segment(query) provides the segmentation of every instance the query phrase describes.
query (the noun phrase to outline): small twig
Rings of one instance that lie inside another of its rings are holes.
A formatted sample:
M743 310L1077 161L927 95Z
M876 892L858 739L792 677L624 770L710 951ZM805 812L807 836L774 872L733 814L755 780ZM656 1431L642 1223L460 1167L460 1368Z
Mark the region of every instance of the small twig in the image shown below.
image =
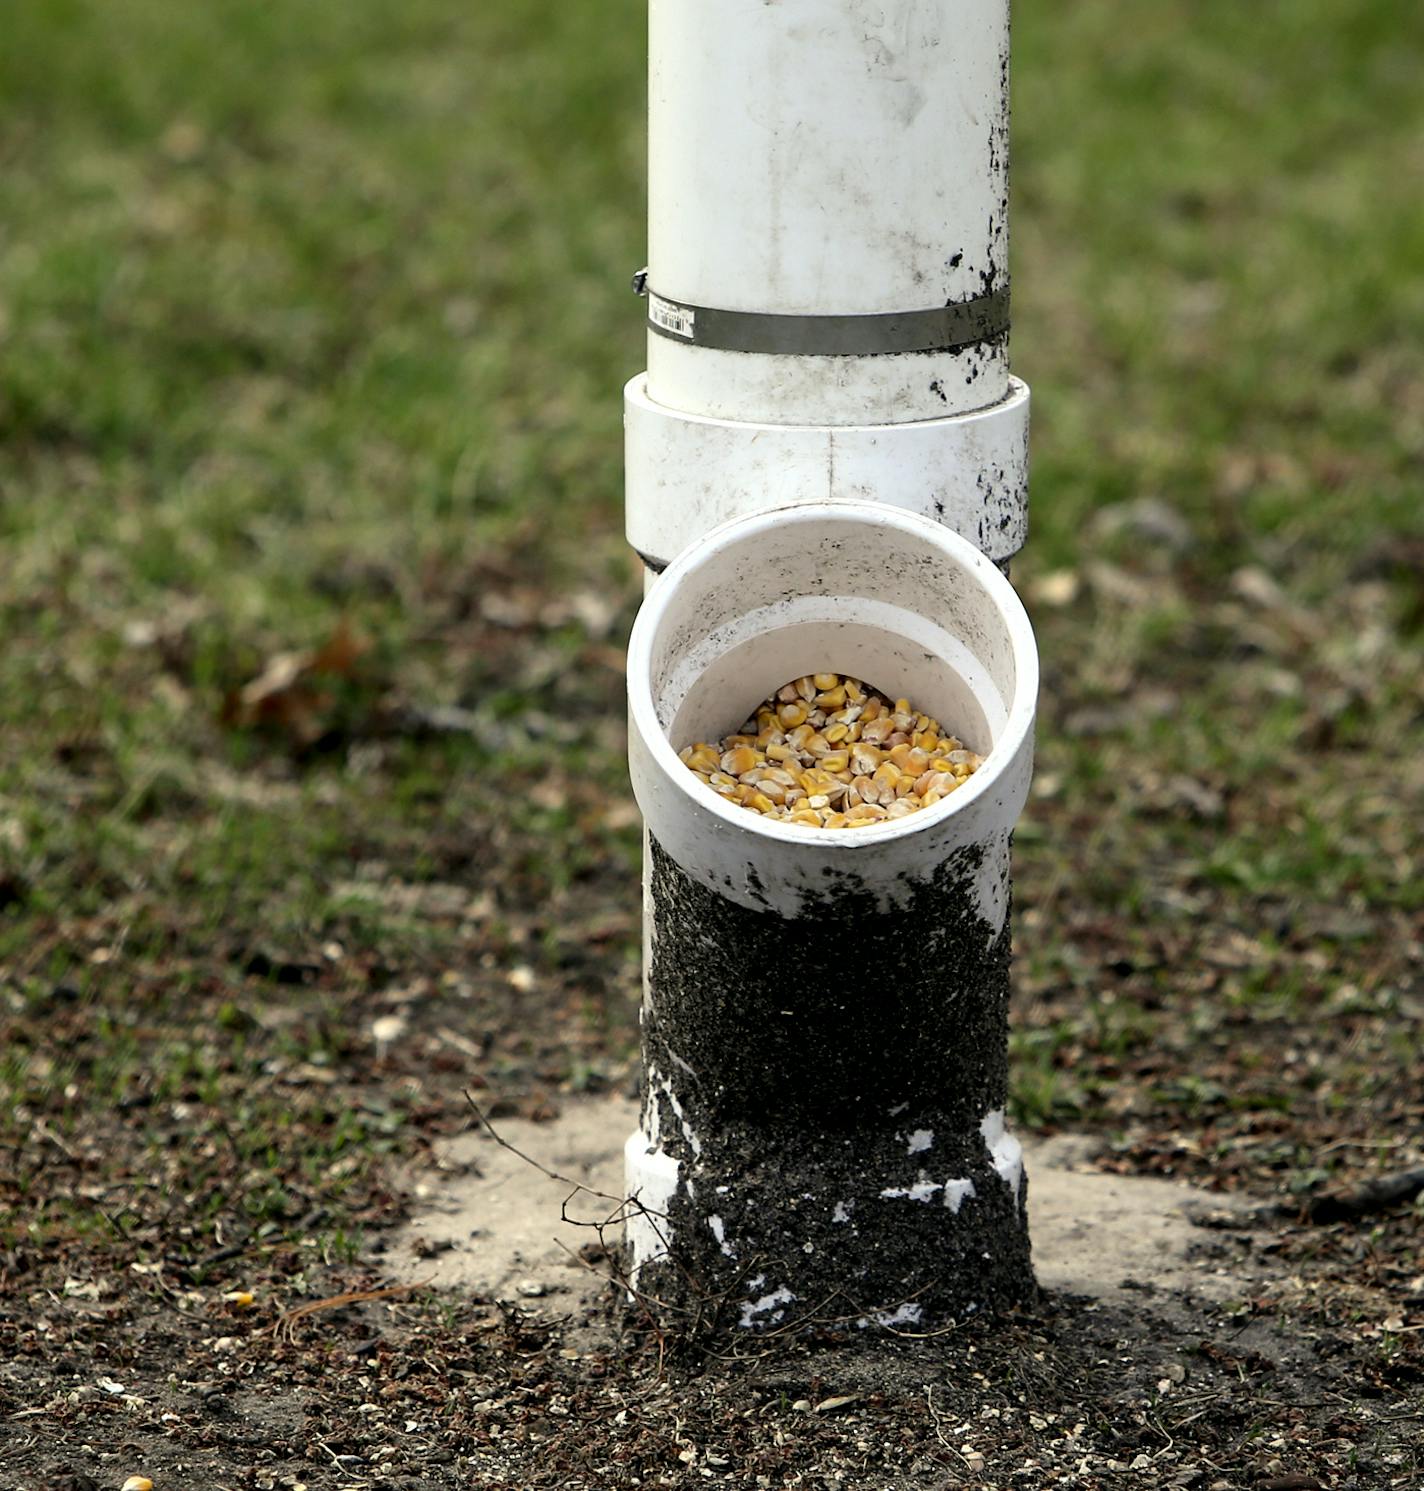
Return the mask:
M318 1312L343 1307L347 1305L406 1294L428 1286L434 1280L428 1279L410 1284L393 1286L372 1290L353 1290L303 1304L283 1313L268 1329L271 1333L289 1341L295 1341L293 1332L296 1322Z
M442 1026L436 1029L435 1034L441 1041L474 1060L483 1060L486 1053L478 1044L448 1027Z
M933 1403L932 1385L926 1384L924 1388L927 1405L935 1430L936 1436L944 1447L957 1457L971 1474L975 1473L974 1468L962 1451L948 1440L943 1429L943 1417Z
M36 1136L51 1143L63 1153L70 1161L78 1163L79 1157L74 1149L42 1119L37 1118L33 1125L33 1131Z
M621 1208L628 1199L602 1192L556 1172L523 1151L499 1134L469 1091L465 1089L464 1096L481 1126L496 1143L550 1179L560 1184L573 1187L568 1199L581 1192L602 1200L612 1201ZM578 1225L594 1225L585 1223ZM565 1217L569 1221L575 1220Z
M1305 1217L1310 1222L1320 1224L1351 1220L1407 1202L1424 1192L1424 1165L1373 1178L1347 1190L1322 1194L1311 1199L1305 1209Z

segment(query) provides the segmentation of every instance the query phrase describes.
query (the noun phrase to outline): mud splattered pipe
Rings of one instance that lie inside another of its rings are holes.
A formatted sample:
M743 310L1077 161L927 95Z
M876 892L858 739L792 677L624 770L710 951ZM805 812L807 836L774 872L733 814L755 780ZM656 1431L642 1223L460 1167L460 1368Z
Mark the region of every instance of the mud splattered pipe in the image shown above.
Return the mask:
M627 1143L628 1259L638 1291L675 1326L738 1330L834 1318L917 1330L1033 1294L1019 1145L1005 1130L1009 948L1009 839L1030 783L1038 659L1030 625L1012 588L985 555L940 525L875 504L837 503L776 509L717 528L677 559L644 600L629 646L630 774L648 832L642 1125ZM945 802L902 819L848 832L770 821L712 795L675 756L680 746L734 730L759 700L788 679L819 670L849 673L932 714L988 760Z

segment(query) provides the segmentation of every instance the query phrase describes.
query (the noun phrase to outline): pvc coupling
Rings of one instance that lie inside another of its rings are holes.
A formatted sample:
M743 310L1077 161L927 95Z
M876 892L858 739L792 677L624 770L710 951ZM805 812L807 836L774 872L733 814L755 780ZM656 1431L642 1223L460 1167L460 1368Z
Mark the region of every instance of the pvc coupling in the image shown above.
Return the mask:
M772 507L845 500L875 502L921 515L965 537L998 565L1006 565L1027 537L1029 388L1017 378L1009 378L1006 397L989 406L936 418L884 424L757 423L706 416L669 407L650 396L648 374L640 374L625 387L626 537L651 569L660 570L714 525Z

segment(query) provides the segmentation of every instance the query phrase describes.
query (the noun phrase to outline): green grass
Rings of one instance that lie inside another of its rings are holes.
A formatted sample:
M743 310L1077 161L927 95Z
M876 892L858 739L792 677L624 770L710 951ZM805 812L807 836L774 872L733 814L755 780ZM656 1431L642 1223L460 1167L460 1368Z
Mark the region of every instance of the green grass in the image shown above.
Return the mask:
M642 7L296 0L273 6L53 0L8 14L0 62L0 895L0 969L17 1031L0 1080L66 1122L83 1114L63 1087L79 1071L107 1102L136 1083L214 1110L275 1059L303 1060L369 1000L425 979L475 1024L505 1020L505 974L532 966L545 1002L491 1057L491 1071L587 1087L635 1044L637 827L626 812L617 650L639 589L621 542L620 384L642 364L642 327L626 279L644 257ZM1034 606L1045 666L1039 788L1019 837L1018 1110L1032 1122L1200 1122L1279 1104L1286 1028L1366 1104L1391 1098L1328 1016L1341 985L1378 1001L1418 980L1404 948L1424 906L1416 870L1424 604L1424 216L1410 187L1424 170L1423 35L1391 0L1304 0L1294 5L1022 1L1015 7L1014 360L1035 391L1032 534L1014 574ZM318 646L345 622L371 646L319 711L319 741L223 724L224 702L279 652ZM304 1099L300 1149L319 1166L373 1138ZM75 987L83 1043L33 1078L54 986ZM286 1002L303 1028L235 1039L223 1020ZM1406 1069L1389 1012L1356 1015L1355 1038ZM1181 541L1144 537L1124 502L1165 503ZM435 735L400 722L450 706L470 711L473 729ZM416 893L453 884L490 903L466 918ZM349 1028L331 1059L354 1075L368 1050ZM279 984L282 961L319 965L312 989ZM241 1110L259 1140L279 1130L275 1109ZM1080 582L1072 598L1043 587L1065 569ZM1260 952L1212 962L1232 935Z

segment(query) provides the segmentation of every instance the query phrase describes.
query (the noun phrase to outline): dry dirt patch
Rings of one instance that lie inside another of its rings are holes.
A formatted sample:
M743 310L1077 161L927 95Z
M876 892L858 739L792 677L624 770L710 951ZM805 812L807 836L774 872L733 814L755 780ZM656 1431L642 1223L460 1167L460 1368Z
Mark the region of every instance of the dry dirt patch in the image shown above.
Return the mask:
M556 1296L566 1307L586 1302L604 1282L578 1255L617 1208L622 1191L622 1144L637 1125L638 1105L620 1096L566 1104L559 1119L541 1123L512 1118L495 1123L506 1148L484 1131L467 1132L436 1147L437 1171L416 1181L412 1217L389 1241L382 1269L397 1279L468 1288L487 1298L517 1300ZM1193 1224L1193 1217L1222 1209L1222 1197L1166 1180L1098 1173L1087 1161L1094 1142L1074 1135L1025 1142L1032 1238L1038 1280L1050 1290L1108 1298L1150 1291L1217 1301L1243 1297L1250 1283L1238 1248L1227 1254L1216 1235ZM551 1179L538 1165L585 1189Z

